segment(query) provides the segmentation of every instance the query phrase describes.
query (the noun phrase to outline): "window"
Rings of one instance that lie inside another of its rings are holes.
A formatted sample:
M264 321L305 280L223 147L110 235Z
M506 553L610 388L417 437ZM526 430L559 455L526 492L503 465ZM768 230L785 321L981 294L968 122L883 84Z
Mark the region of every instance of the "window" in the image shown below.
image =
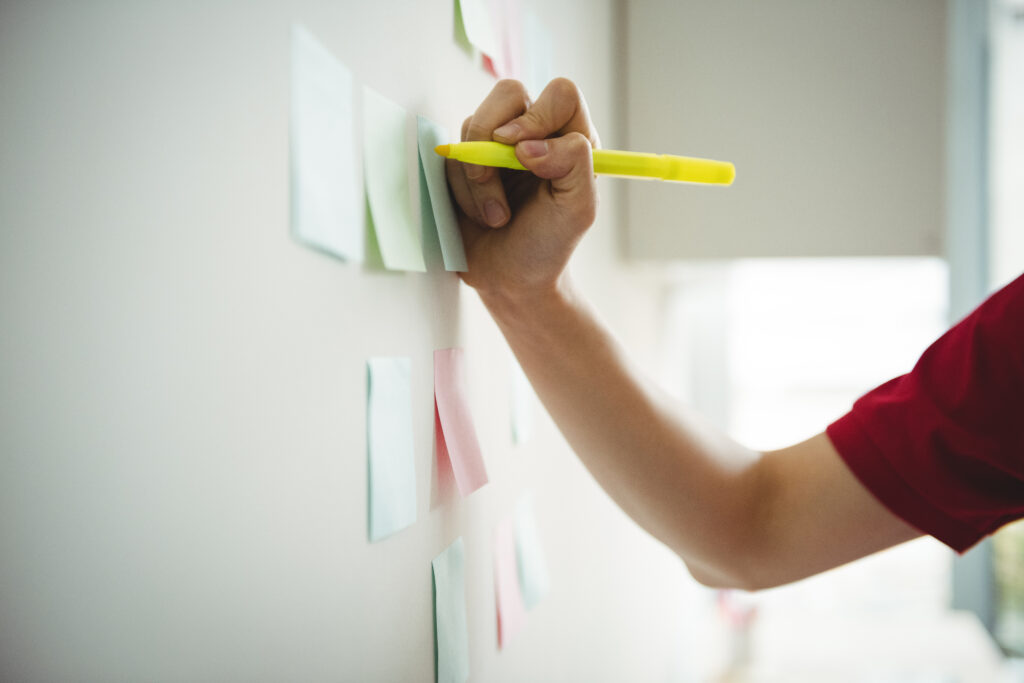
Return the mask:
M743 260L719 264L680 267L669 297L664 374L674 392L747 446L765 450L791 445L822 431L830 422L845 413L857 397L886 380L909 371L926 347L947 329L947 269L943 260L930 258L886 259L797 259ZM771 622L773 615L812 622L816 616L843 617L930 616L948 609L952 552L936 540L925 538L793 585L755 595L762 624Z

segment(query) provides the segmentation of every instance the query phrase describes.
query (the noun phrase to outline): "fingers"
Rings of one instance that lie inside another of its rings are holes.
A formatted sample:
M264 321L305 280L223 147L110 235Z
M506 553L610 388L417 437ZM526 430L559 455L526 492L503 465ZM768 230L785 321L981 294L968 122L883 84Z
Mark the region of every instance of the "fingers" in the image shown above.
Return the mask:
M585 227L589 227L596 218L597 194L591 142L581 132L571 132L561 137L537 140L524 140L516 145L516 154L522 164L535 175L550 181L551 196L556 205Z
M452 196L456 203L469 218L478 223L485 223L473 197L465 171L465 164L452 159L446 159L446 173Z
M516 80L503 80L498 82L477 110L463 125L462 141L492 141L495 128L521 115L529 106L529 98L524 86ZM499 171L495 168L466 164L462 169L476 215L483 223L492 227L499 227L507 223L511 215Z
M561 78L551 81L532 106L523 84L512 80L500 80L474 114L463 123L462 141L495 140L517 145L516 152L524 166L539 177L550 180L550 195L560 209L570 211L589 225L596 210L596 190L593 174L592 149L599 146L598 135L591 121L586 103L580 91L571 80ZM494 227L504 226L512 216L499 169L448 161L447 172L454 199L468 217L479 224Z
M552 136L561 136L573 132L579 133L588 139L592 147L596 148L600 146L597 133L590 119L588 108L581 92L573 82L564 78L558 78L551 81L538 98L536 102L515 118L493 131L493 139L510 144L529 139L542 139Z

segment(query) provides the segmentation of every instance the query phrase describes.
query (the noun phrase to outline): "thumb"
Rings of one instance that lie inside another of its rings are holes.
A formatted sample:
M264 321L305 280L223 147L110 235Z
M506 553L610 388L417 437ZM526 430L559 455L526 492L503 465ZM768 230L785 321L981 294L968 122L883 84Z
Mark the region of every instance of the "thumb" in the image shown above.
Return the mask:
M591 143L585 136L575 131L561 137L538 140L525 140L516 145L516 156L525 168L541 178L549 180L553 199L563 208L568 209L586 219L588 225L593 222L596 213L597 195Z

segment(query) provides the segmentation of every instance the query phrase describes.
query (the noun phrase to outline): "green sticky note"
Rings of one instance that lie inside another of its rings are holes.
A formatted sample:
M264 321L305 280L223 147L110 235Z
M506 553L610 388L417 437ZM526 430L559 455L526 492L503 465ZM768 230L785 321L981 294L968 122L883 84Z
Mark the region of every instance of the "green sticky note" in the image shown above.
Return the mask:
M434 218L431 225L436 231L445 267L449 271L467 271L467 263L461 234L448 189L445 164L445 159L434 151L436 146L451 142L446 131L435 123L422 116L417 118L419 156L421 178L425 183L428 191L425 196L421 191L421 202L425 203L423 209L424 216ZM425 204L429 202L429 211ZM427 228L426 221L423 228Z
M549 590L549 579L543 550L537 530L537 526L533 508L533 495L525 494L516 505L515 526L517 561L520 584L523 601L527 608L531 609L540 603Z
M374 230L385 266L390 270L426 271L418 230L413 213L407 171L406 110L368 87L364 87L364 162L366 191Z
M377 541L413 524L416 519L416 491L413 437L411 381L411 362L410 358L381 357L368 360L368 397L367 420L369 497L369 536L371 541Z
M350 261L361 261L363 249L362 201L359 192L354 163L353 96L352 73L305 29L297 24L292 33L290 139L291 223L293 235L303 243Z
M464 541L460 536L432 561L434 596L436 659L436 683L464 683L469 673L468 635L464 580Z

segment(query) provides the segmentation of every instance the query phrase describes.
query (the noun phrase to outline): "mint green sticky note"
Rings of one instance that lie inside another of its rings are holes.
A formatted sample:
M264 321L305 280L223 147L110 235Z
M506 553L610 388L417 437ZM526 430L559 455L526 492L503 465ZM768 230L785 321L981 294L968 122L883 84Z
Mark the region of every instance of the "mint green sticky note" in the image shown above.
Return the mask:
M517 503L515 517L515 525L517 560L521 590L524 603L529 610L540 603L549 590L549 580L544 553L537 530L537 526L533 508L533 499L531 494L525 494Z
M464 581L464 541L460 536L432 561L434 596L436 660L436 683L464 683L469 675L468 635Z
M362 201L359 191L354 163L353 80L351 72L305 29L297 24L292 30L290 140L291 216L292 233L300 242L350 261L361 261L363 249Z
M407 172L408 157L406 139L406 110L368 87L364 87L364 163L366 191L374 229L385 266L391 270L426 271L419 234L413 212Z
M416 495L412 413L411 362L409 358L379 357L368 360L368 400L367 417L369 500L369 536L371 541L377 541L413 524L416 519Z
M467 265L464 247L455 212L451 202L446 176L445 159L434 151L436 146L451 142L446 131L435 123L422 116L418 116L417 121L420 171L428 189L428 197L421 196L421 201L429 201L433 219L446 271L467 271Z

